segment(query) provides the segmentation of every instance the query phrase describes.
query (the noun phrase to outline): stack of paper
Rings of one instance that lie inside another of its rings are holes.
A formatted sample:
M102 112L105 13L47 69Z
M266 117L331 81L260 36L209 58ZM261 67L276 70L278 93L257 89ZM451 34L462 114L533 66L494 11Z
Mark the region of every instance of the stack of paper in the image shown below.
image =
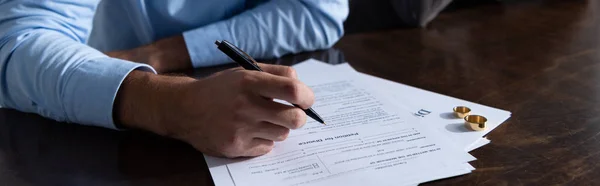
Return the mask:
M304 128L292 131L285 141L277 143L273 151L260 157L241 159L227 159L205 156L214 181L217 186L234 185L240 186L249 185L402 185L412 185L443 178L470 173L474 169L468 162L476 159L466 152L489 143L483 136L510 117L509 112L456 99L359 73L346 64L333 66L314 60L309 60L294 66L301 80L313 89L316 99L313 107L326 121L328 125L323 125L309 118ZM480 132L470 132L462 128L462 120L451 117L452 108L459 105L468 106L477 114L485 115L488 119L488 130Z

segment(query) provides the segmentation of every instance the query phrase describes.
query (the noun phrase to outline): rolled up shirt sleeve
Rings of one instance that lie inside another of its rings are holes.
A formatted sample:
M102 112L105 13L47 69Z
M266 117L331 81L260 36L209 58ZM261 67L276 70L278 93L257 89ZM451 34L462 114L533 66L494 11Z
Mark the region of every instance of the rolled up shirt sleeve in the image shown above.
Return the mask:
M272 0L244 12L231 18L202 27L184 32L183 35L194 67L202 67L222 64L230 61L227 56L221 53L214 45L215 40L228 40L256 58L261 59L277 57L287 54L329 48L341 38L344 32L343 23L349 14L348 0Z
M147 65L111 58L85 44L91 28L92 20L98 1L49 1L0 1L0 37L0 105L26 112L34 113L60 121L111 128L115 128L113 117L113 104L121 83L130 72L137 69L156 73L153 68Z

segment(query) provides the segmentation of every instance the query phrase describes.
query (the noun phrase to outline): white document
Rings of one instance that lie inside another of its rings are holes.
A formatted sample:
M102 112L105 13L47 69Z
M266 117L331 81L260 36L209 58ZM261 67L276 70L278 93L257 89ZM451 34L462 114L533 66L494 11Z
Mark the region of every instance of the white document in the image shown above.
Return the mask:
M420 122L431 127L450 137L457 147L461 148L468 152L490 143L487 138L482 138L485 134L493 129L510 117L510 112L505 111L488 107L427 91L397 83L358 72L361 79L372 86L385 89L388 94L393 97L391 101L395 102L397 106L411 111L420 117L427 118ZM489 117L488 130L481 132L473 132L462 129L462 120L453 117L451 111L452 107L461 105L476 105L468 107L480 110L472 113L487 113L483 116ZM439 169L439 173L431 173L428 180L422 180L420 183L465 174L475 169L466 162L464 165L453 168L445 169ZM342 70L351 71L355 71L349 64L343 64L334 66L312 59L301 63L295 66L296 69L327 69L333 71L338 71ZM438 112L445 109L447 112ZM414 183L413 186L419 183ZM463 134L468 133L468 135Z
M235 185L239 186L250 185L399 185L429 181L436 176L447 177L449 170L453 170L452 177L459 171L469 173L473 168L464 164L475 159L461 149L456 148L437 131L421 124L420 119L406 110L399 109L372 87L357 81L356 71L340 71L330 72L326 70L297 68L301 80L313 89L316 98L314 108L328 124L323 125L309 118L307 124L301 129L292 131L287 140L277 143L273 151L260 157L245 159L224 159L205 156L208 165L216 185Z
M507 111L494 108L439 94L398 83L366 74L358 72L361 80L374 87L379 87L383 88L396 106L409 110L414 114L422 118L421 122L432 127L445 134L452 139L452 143L456 144L457 146L469 151L475 149L470 147L480 147L475 144L486 134L510 118L511 113ZM477 114L485 116L488 120L487 125L487 129L483 131L469 131L463 127L464 120L453 116L452 108L456 106L466 106L472 109L471 114ZM347 63L333 66L313 59L310 59L295 66L295 68L328 68L332 71L356 71ZM490 141L485 139L482 143L486 144Z
M422 122L432 125L441 132L447 134L455 144L468 150L468 148L488 133L510 118L511 114L510 112L478 104L443 95L431 92L386 80L376 77L368 75L362 75L370 83L376 83L375 79L379 79L380 85L386 85L387 89L392 95L393 99L405 106L411 105L414 114L418 115L423 118ZM488 120L486 123L486 130L482 131L469 131L464 126L464 120L461 118L454 118L452 109L456 106L466 106L472 109L471 114L485 116Z

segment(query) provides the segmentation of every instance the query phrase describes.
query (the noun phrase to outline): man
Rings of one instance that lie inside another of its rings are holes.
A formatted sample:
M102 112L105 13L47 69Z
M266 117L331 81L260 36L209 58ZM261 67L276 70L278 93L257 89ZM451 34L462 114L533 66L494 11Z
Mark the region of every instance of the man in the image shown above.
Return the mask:
M282 99L306 108L312 105L314 98L312 91L298 80L290 67L262 64L267 73L236 69L224 71L200 80L184 77L163 76L156 73L222 64L231 61L214 46L214 40L227 40L239 46L256 58L278 57L285 54L327 48L334 44L343 34L343 23L348 13L348 0L283 0L261 1L226 0L175 0L171 1L117 0L94 1L66 0L24 0L20 1L0 0L0 105L26 112L33 112L56 120L112 128L136 128L185 141L204 153L226 157L255 156L269 152L273 147L273 142L284 140L291 129L299 128L306 122L306 116L300 109L273 102L272 99Z

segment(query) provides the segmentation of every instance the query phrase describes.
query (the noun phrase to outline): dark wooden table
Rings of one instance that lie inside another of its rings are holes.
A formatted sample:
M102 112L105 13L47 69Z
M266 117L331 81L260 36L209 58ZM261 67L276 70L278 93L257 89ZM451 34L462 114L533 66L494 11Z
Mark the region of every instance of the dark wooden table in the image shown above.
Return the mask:
M514 1L446 11L427 28L394 30L348 35L330 50L285 57L272 62L289 65L311 57L332 63L348 61L360 71L451 96L512 111L513 117L488 135L492 143L471 153L480 159L472 163L477 169L471 174L430 183L426 185L538 185L561 184L586 185L600 185L600 92L600 1L565 0L561 1ZM201 153L182 143L137 131L119 132L105 129L53 122L35 115L0 108L0 185L212 185L211 179ZM200 76L226 67L199 70L196 74Z

